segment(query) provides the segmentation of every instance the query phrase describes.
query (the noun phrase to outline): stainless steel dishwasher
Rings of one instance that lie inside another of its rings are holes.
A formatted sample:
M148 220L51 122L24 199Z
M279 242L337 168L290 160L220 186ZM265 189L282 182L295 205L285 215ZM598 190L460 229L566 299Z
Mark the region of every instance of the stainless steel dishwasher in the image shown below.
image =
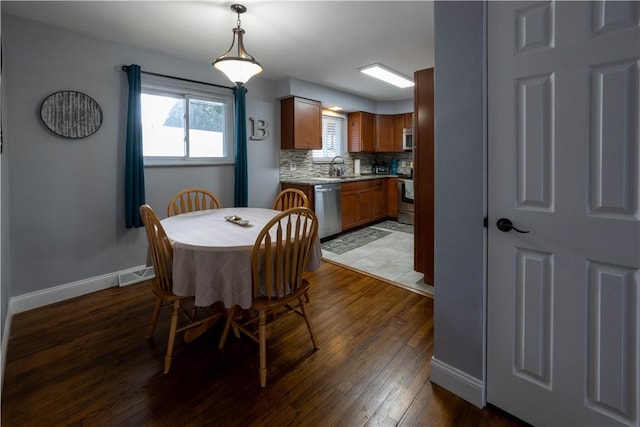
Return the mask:
M326 184L316 184L314 187L314 202L315 212L318 218L319 227L318 236L322 238L342 232L341 194L341 183L328 183Z

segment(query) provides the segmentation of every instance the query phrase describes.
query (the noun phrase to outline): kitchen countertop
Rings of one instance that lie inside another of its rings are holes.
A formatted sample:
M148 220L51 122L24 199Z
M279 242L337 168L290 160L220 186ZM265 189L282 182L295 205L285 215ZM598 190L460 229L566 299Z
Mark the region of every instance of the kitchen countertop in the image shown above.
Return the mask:
M391 178L398 178L407 179L411 176L386 174L380 175L368 174L370 175L361 175L359 176L347 175L340 177L302 177L294 179L284 179L280 181L283 184L314 185L332 183L336 183L360 181L376 179Z

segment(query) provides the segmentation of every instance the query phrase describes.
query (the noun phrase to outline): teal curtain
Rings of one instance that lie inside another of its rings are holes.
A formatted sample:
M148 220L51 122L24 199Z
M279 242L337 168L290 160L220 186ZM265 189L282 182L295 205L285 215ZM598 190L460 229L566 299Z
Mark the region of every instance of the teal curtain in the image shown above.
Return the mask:
M125 158L125 222L126 228L142 227L143 225L139 211L139 206L145 203L144 166L142 139L141 96L141 87L140 66L133 64L126 67L129 88L126 137Z
M235 181L234 206L239 207L248 207L248 177L247 154L246 110L245 103L245 95L247 91L243 85L233 88L234 98L235 126L234 125L235 137Z

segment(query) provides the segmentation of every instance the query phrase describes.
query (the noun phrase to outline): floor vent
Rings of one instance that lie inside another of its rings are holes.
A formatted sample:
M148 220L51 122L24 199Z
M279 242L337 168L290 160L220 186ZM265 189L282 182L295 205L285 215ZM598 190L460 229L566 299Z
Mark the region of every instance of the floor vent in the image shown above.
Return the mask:
M137 283L154 277L154 271L153 267L146 267L135 271L131 271L123 272L118 274L119 286L121 287Z

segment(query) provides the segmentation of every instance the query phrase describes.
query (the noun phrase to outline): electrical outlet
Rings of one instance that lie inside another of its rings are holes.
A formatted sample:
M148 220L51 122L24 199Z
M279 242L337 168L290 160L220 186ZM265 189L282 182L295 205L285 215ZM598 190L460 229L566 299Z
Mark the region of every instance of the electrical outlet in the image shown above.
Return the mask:
M295 162L290 162L290 169L288 170L293 171L295 171L297 168L297 166Z

